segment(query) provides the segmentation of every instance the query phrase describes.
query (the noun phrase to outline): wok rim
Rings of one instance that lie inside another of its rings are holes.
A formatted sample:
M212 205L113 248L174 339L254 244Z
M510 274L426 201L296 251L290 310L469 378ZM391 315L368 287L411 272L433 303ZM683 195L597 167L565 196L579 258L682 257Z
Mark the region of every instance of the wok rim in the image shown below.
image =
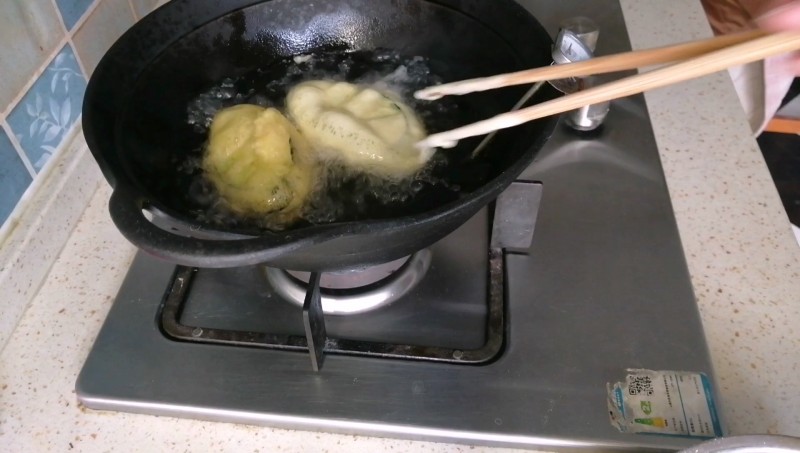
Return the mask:
M93 131L92 117L96 114L89 105L96 94L97 87L106 83L109 73L106 67L116 54L120 52L121 43L125 43L137 32L150 27L152 22L161 15L165 15L171 9L190 4L192 0L172 0L153 11L126 31L104 55L88 83L84 99L82 124L88 145L114 192L121 191L137 199L140 207L156 215L167 215L171 221L193 227L192 231L214 236L212 240L267 240L284 239L278 245L289 245L293 243L316 238L312 243L324 242L336 238L379 232L389 233L393 231L435 222L465 210L478 210L498 196L534 161L539 152L552 135L559 120L560 115L543 118L535 121L543 124L540 132L527 132L514 141L514 146L525 147L513 164L504 168L497 176L488 180L478 188L458 198L423 212L395 217L344 221L310 225L278 231L264 229L257 234L244 233L224 228L219 228L192 220L189 212L180 212L168 206L155 197L142 193L133 176L123 165L110 164L104 154L117 152L98 143ZM224 12L206 19L188 32L177 34L164 42L163 49L140 65L134 78L135 81L169 48L190 33L214 21L243 9L274 0L243 0ZM524 60L505 36L497 32L496 28L468 12L457 8L452 0L419 0L452 10L467 17L496 35L505 42L518 60ZM537 36L541 43L552 46L553 40L536 17L514 0L507 0L508 7L517 9L534 28L527 32ZM115 109L114 114L114 124L116 129L125 109ZM119 140L119 133L115 130L112 134L113 140ZM123 106L133 94L126 94ZM551 97L558 96L557 92L553 89ZM448 152L440 149L436 152Z

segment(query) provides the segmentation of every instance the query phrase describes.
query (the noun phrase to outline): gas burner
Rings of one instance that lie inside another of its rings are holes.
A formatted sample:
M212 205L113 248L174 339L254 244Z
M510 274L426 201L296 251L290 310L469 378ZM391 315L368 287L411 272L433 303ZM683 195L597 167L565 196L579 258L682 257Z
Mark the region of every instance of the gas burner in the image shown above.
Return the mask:
M425 249L408 257L375 266L321 274L320 279L320 286L322 310L325 314L342 315L364 313L387 305L399 299L417 286L429 269L432 258L430 250ZM299 306L303 306L308 291L311 274L307 272L289 271L273 268L264 268L265 275L270 284L282 298Z
M491 361L501 352L504 342L504 263L502 250L490 247L488 210L484 209L450 236L408 257L378 266L365 266L347 271L307 274L267 268L262 265L225 269L211 269L176 266L169 281L163 284L157 319L160 332L171 341L201 345L291 352L293 356L310 356L313 370L321 370L324 356L350 356L420 362L442 362L461 365L474 365ZM334 316L322 311L322 301L331 295L343 305ZM302 303L285 296L287 286L275 285L288 283ZM382 305L366 309L368 299L376 300ZM442 282L458 283L445 286Z
M504 328L503 285L503 259L501 250L491 250L485 258L475 261L478 265L485 264L486 293L477 297L478 306L485 304L485 315L477 313L481 340L476 342L460 338L456 344L440 336L454 325L463 327L464 319L442 319L443 323L434 323L429 328L417 320L402 329L413 334L420 342L391 341L384 331L365 335L351 325L343 329L334 322L332 332L326 326L320 303L320 273L312 273L308 289L302 289L300 308L295 302L287 303L278 289L267 279L273 294L280 297L266 296L262 305L270 305L275 323L270 327L251 330L213 325L213 315L202 322L191 312L202 312L206 317L209 310L192 308L192 300L205 294L208 289L208 270L178 266L164 296L159 315L161 329L168 338L182 342L235 346L246 346L264 349L305 352L311 356L313 370L320 371L324 354L345 355L468 364L485 363L495 358L502 348ZM393 268L389 276L360 288L352 288L348 291L364 291L353 297L354 301L366 298L366 294L383 295L382 310L375 309L338 319L352 319L355 324L366 324L367 331L374 330L369 326L370 320L379 322L388 302L408 293L421 282L437 256L441 264L452 260L447 251L453 252L454 248L446 243L434 245L442 254L426 249L407 258L380 266L381 272L366 267L367 272L377 275ZM234 270L238 281L245 283L259 269L254 268ZM304 331L282 331L278 326L291 323L291 317L302 321ZM418 298L412 297L410 307L397 307L404 312L419 312ZM267 274L289 281L293 279L286 271L274 269ZM467 227L485 224L486 213L469 222ZM436 276L427 279L427 291L436 286ZM265 294L258 290L244 298L260 298ZM459 300L456 306L467 308L466 300ZM422 334L426 330L437 332L434 336ZM279 313L287 308L289 317L284 317ZM435 310L429 315L436 317L436 306L427 306ZM244 287L259 287L254 282ZM479 247L487 241L476 241ZM470 312L481 312L473 306ZM210 292L218 295L219 289Z

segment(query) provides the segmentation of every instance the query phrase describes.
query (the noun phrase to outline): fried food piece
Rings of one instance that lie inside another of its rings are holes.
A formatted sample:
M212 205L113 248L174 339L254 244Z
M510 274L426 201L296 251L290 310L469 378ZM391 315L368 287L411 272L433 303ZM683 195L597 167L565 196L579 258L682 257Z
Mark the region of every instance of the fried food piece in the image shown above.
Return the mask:
M300 131L316 151L332 155L349 167L368 173L393 179L401 179L411 176L422 168L434 153L433 149L419 150L413 145L427 136L423 124L409 107L385 94L373 89L342 82L322 81L312 81L299 84L290 91L287 98L287 112Z
M221 195L234 212L250 216L271 215L273 222L291 222L297 218L313 186L314 161L307 143L290 122L276 109L250 105L238 105L220 111L216 114L210 127L209 141L202 163L202 167Z

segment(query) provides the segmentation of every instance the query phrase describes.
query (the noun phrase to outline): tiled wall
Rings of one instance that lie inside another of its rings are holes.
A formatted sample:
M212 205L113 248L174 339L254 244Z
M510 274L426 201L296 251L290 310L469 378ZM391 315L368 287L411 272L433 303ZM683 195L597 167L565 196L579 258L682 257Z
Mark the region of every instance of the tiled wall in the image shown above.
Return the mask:
M163 1L155 0L0 0L0 134L0 224L6 223L25 195L41 175L47 163L80 123L82 101L88 78L104 53L125 30Z

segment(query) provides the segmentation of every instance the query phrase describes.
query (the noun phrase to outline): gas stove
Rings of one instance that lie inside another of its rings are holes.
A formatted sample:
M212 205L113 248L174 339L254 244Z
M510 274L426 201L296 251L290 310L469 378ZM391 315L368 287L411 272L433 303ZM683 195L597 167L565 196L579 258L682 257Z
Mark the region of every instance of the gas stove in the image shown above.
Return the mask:
M625 378L626 369L683 370L714 376L670 200L643 96L615 101L601 129L581 134L561 123L537 159L499 199L443 240L406 258L378 267L318 276L256 266L228 269L198 269L172 265L141 253L137 254L77 381L78 399L88 408L310 430L507 447L540 448L677 449L698 443L697 439L622 433L610 423L607 385ZM621 9L616 0L590 2L519 0L555 35L560 21L580 13L601 25L597 55L630 50ZM307 282L319 279L318 291L307 292Z

